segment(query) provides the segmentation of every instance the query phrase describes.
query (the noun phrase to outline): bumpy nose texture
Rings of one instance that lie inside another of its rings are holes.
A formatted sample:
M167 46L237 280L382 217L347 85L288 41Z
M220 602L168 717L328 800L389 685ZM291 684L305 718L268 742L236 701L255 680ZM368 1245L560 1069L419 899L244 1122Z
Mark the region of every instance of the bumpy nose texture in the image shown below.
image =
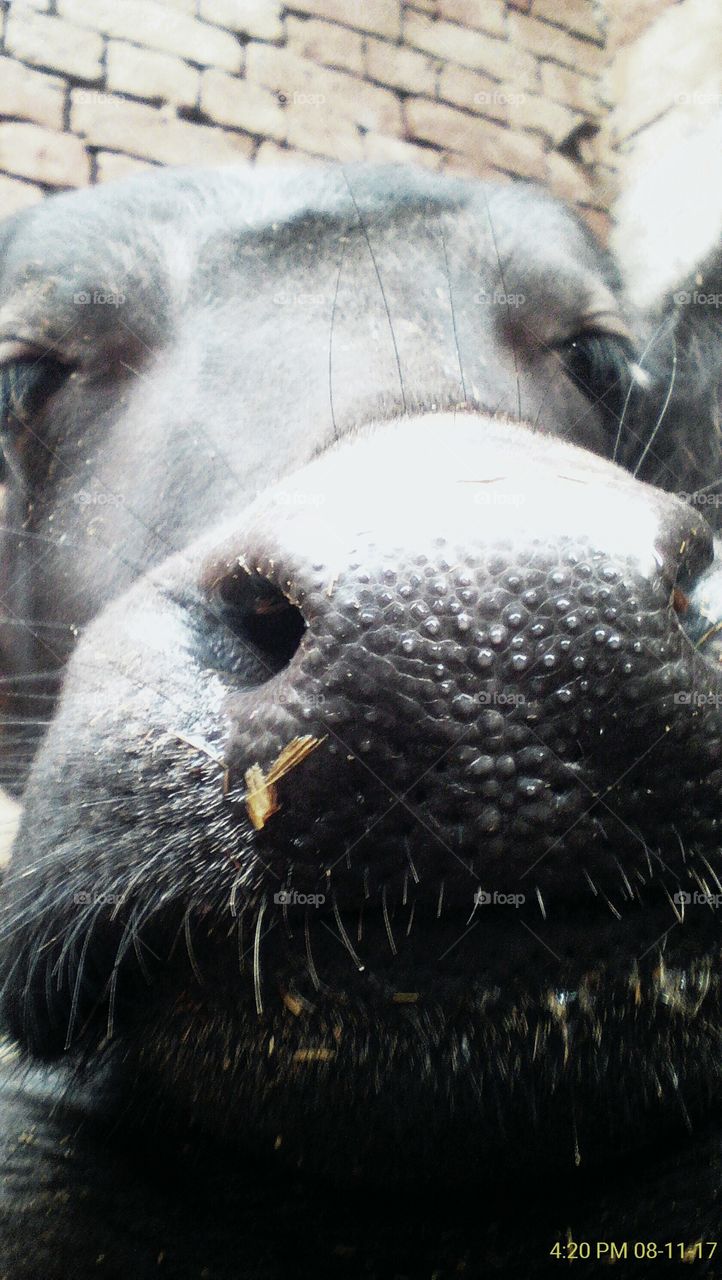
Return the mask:
M332 872L342 897L433 874L468 892L468 871L513 880L536 863L535 883L544 884L576 862L603 882L609 851L628 847L631 864L644 861L631 826L660 833L682 803L702 827L714 819L708 777L720 735L716 709L705 726L675 694L698 685L703 662L679 627L672 607L674 579L681 560L705 559L709 542L699 520L677 500L659 494L563 445L479 419L442 425L461 462L443 467L435 457L440 424L418 422L342 450L301 473L258 506L209 577L267 597L288 642L286 656L257 687L232 695L234 731L228 750L233 800L243 818L250 768L273 777L273 765L296 739L311 735L313 748L277 780L276 806L256 835L270 860L306 890ZM608 790L625 773L624 804Z

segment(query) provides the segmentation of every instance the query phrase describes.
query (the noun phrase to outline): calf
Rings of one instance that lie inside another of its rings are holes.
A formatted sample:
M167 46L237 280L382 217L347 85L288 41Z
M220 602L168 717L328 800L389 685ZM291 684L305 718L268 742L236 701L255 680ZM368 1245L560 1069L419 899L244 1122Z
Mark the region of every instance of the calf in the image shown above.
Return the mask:
M722 1170L720 1154L720 575L715 545L720 343L702 295L656 317L625 316L615 270L572 214L533 187L485 185L392 169L167 172L48 201L0 230L0 427L6 474L0 597L4 779L23 796L23 815L2 897L0 971L5 1029L0 1276L210 1277L545 1275L567 1259L637 1277L691 1260L696 1275L714 1275Z

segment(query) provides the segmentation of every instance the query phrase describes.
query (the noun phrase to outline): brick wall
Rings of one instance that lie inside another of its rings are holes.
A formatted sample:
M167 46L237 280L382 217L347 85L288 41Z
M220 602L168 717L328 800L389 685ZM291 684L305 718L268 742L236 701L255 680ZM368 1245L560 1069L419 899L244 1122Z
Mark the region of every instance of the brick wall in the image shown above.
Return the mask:
M275 162L304 157L416 162L434 169L470 174L519 175L543 181L578 204L600 231L605 232L607 196L597 181L593 155L585 153L585 141L596 133L603 113L598 84L607 59L597 0L296 0L286 5L277 0L0 0L0 214L33 202L52 190L113 178L149 164L239 161Z

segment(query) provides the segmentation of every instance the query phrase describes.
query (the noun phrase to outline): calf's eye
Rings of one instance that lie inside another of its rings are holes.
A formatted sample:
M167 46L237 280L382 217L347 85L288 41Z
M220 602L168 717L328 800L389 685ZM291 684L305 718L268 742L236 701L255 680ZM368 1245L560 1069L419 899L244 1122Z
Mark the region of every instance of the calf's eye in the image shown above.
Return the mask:
M634 350L631 342L620 335L598 331L586 331L567 341L558 348L562 363L570 379L603 414L606 420L611 415L615 424L619 422L635 378Z
M24 471L22 463L23 441L46 403L60 387L70 373L70 367L51 355L28 354L0 365L0 480L5 481L9 475Z

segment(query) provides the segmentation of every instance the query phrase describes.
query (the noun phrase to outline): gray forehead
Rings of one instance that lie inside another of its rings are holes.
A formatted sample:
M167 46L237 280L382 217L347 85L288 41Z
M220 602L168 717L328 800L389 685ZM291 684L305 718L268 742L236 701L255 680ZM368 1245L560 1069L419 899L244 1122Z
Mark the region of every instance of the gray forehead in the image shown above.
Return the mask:
M389 166L320 166L316 168L163 170L115 184L57 196L0 226L0 307L15 295L42 296L44 314L56 312L60 326L78 290L133 291L141 316L156 329L199 291L227 288L228 275L251 274L286 254L295 261L305 245L317 259L336 252L345 233L361 230L381 246L397 236L411 244L418 237L418 255L426 251L420 229L443 222L444 237L452 242L462 226L478 240L479 262L495 258L501 267L545 277L558 287L560 273L593 272L616 288L615 272L578 221L564 207L531 184L485 184Z

